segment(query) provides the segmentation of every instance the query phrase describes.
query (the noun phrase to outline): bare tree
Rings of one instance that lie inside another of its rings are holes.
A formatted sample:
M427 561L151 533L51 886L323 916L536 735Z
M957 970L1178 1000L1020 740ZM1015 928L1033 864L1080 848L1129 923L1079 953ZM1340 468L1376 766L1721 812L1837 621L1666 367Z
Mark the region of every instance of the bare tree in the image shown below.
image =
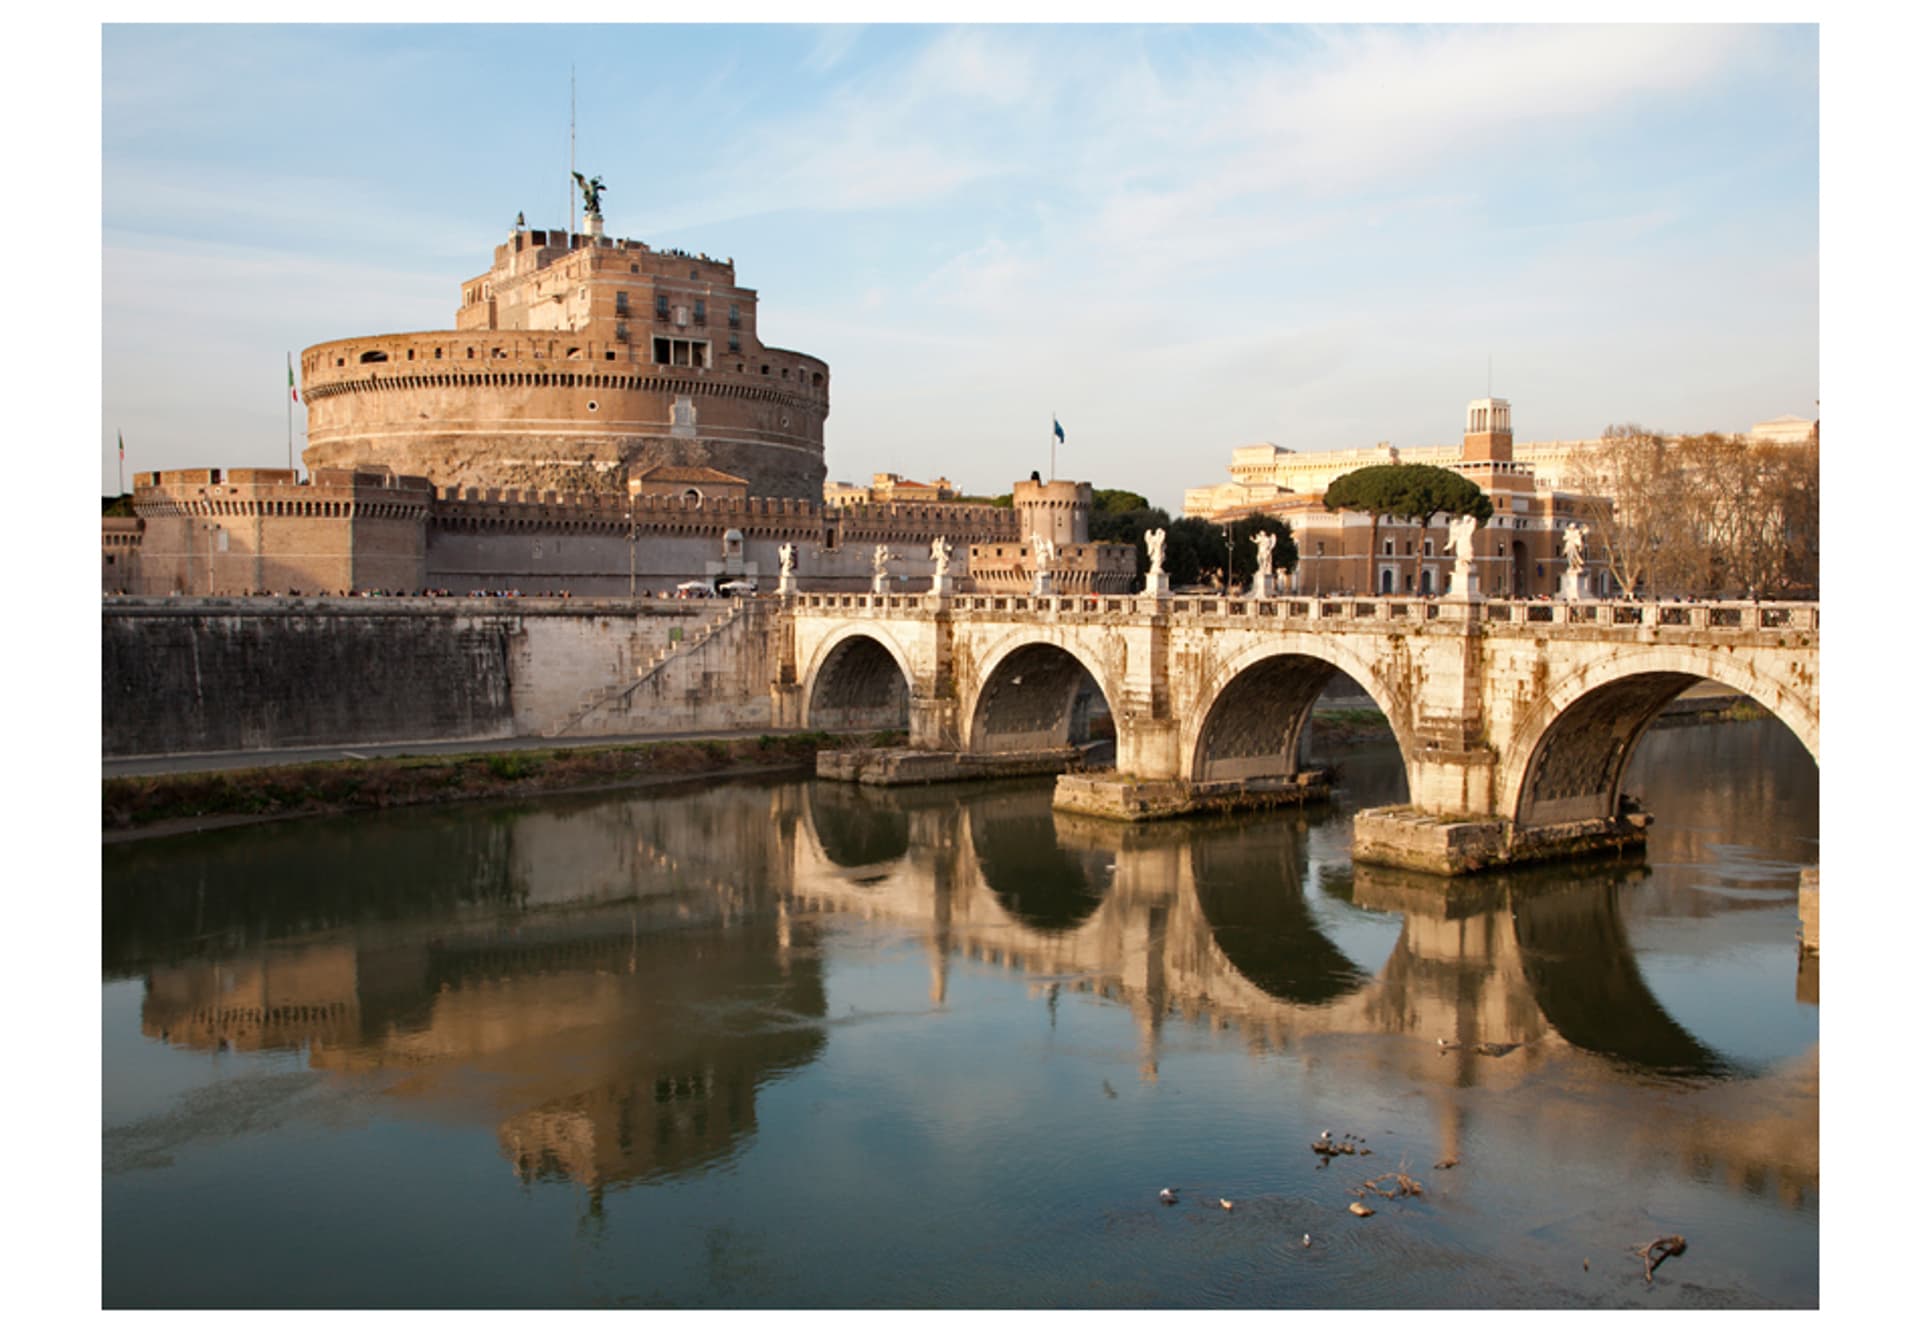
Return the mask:
M1571 471L1576 490L1585 498L1579 509L1580 521L1586 525L1615 584L1628 596L1635 596L1645 584L1649 593L1655 592L1662 522L1670 505L1665 439L1643 427L1631 424L1608 426L1599 445L1576 454Z
M1577 455L1572 471L1575 488L1591 498L1581 513L1616 583L1628 593L1757 596L1808 595L1818 582L1818 446L1760 444L1715 433L1669 438L1637 426L1609 427L1600 446Z

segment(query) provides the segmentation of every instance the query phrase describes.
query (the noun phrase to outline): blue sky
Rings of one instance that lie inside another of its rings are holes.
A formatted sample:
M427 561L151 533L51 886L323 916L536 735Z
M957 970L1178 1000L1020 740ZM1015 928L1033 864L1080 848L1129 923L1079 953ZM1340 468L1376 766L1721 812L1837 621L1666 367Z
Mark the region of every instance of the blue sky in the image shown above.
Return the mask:
M1522 439L1583 437L1624 419L1673 430L1738 429L1782 412L1811 416L1818 396L1818 34L1812 26L720 27L106 27L102 44L102 480L113 489L115 431L127 433L129 468L283 464L285 354L335 336L451 326L460 280L478 273L519 210L536 226L564 222L569 65L578 70L579 166L605 178L612 233L736 258L741 282L760 291L762 337L830 362L829 475L854 481L882 468L997 491L1045 460L1053 413L1068 430L1058 470L1178 506L1183 488L1220 481L1232 446L1263 440L1305 449L1450 441L1492 369Z

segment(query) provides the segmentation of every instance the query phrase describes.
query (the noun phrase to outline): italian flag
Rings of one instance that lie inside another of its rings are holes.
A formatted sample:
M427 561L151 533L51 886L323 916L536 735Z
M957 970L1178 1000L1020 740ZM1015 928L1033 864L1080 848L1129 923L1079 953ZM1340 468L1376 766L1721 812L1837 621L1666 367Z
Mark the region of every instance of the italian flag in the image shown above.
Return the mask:
M288 365L288 386L292 402L298 402L299 398L294 373L289 354Z

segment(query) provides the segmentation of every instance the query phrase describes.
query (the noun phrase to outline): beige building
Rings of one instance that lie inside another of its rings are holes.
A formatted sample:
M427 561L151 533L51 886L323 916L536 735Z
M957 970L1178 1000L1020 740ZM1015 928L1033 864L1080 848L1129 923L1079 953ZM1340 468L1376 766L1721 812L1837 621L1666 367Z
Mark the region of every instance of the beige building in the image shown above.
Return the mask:
M847 483L828 481L823 488L823 501L830 506L857 504L920 503L951 501L957 497L958 491L946 477L939 477L930 482L920 482L892 473L874 473L870 485L862 487Z
M1495 597L1530 597L1558 593L1567 567L1564 550L1566 528L1579 520L1585 498L1559 488L1518 456L1512 437L1511 406L1504 398L1483 398L1468 403L1466 426L1460 445L1403 451L1391 447L1301 455L1269 445L1235 450L1235 481L1205 493L1201 516L1222 524L1258 513L1284 518L1290 525L1300 558L1289 587L1305 594L1439 595L1448 592L1453 556L1447 552L1449 516L1439 515L1427 526L1384 516L1376 527L1367 513L1327 511L1323 499L1327 484L1355 468L1394 463L1424 463L1453 469L1472 479L1488 495L1495 513L1474 535L1474 572L1480 594ZM1606 572L1595 562L1585 566L1591 595L1607 593ZM1379 544L1372 554L1373 580L1368 577L1370 537ZM1187 513L1196 514L1196 492L1189 491ZM1223 503L1241 494L1250 497L1238 503Z
M1183 511L1186 515L1217 520L1227 514L1268 506L1289 494L1319 494L1338 476L1362 467L1401 462L1457 469L1466 456L1464 443L1399 448L1384 441L1369 448L1321 451L1297 451L1267 442L1233 448L1228 468L1229 482L1186 490ZM1570 492L1575 485L1580 452L1601 446L1602 439L1585 439L1512 442L1509 461L1528 469L1537 490ZM1745 436L1755 442L1804 443L1816 437L1816 423L1797 417L1779 417L1753 425Z

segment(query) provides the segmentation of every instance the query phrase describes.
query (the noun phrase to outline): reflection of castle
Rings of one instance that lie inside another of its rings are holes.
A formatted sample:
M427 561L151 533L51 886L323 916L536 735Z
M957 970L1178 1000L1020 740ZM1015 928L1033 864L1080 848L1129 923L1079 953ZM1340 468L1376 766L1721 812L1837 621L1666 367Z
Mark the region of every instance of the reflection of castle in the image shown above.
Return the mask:
M504 870L521 888L519 904L385 923L383 911L314 939L301 932L297 905L261 939L215 960L149 963L141 1029L149 1036L194 1049L303 1050L316 1070L404 1073L389 1095L430 1103L473 1097L459 1081L443 1085L442 1072L476 1067L500 1078L482 1112L496 1127L503 1153L522 1177L561 1175L593 1187L685 1170L735 1150L754 1129L757 1086L812 1058L823 1042L824 979L804 931L762 892L742 889L780 858L776 823L710 792L681 800L602 804L517 817L507 829ZM742 993L758 998L756 1020L744 1026L702 1016ZM475 869L454 856L421 872L455 884Z

